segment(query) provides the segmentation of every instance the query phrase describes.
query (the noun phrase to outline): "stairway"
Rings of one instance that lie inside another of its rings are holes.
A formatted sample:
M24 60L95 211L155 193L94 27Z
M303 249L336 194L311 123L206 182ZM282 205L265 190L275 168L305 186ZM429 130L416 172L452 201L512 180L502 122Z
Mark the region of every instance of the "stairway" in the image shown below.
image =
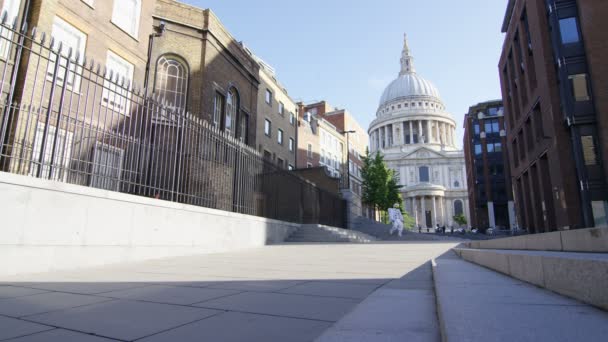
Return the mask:
M606 341L608 330L608 313L583 302L557 294L544 288L536 286L465 260L451 252L433 260L433 277L442 341L512 341L525 342L548 341L578 341L595 342ZM568 278L573 278L566 274L574 269L567 268L560 271L560 264L551 265L553 270ZM492 259L489 254L478 254L473 260ZM605 282L594 286L606 286ZM584 289L589 289L593 285L587 285ZM462 249L455 251L462 255ZM487 251L490 253L501 254L493 251Z
M608 311L608 227L547 233L484 241L477 241L466 243L453 250L463 259L526 282L575 299Z
M333 227L318 225L302 225L302 227L292 234L286 241L292 243L368 243L376 241L376 238L360 232Z

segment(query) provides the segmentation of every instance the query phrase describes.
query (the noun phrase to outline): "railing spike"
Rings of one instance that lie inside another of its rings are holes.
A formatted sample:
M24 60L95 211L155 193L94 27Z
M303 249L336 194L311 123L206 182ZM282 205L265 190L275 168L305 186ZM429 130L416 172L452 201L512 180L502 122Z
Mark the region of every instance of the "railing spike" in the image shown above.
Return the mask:
M32 37L29 37L33 40L35 40L37 33L37 28L35 25L32 29L30 36Z
M2 14L1 21L0 23L3 25L5 25L6 22L8 17L8 13L7 11L3 11Z
M25 35L26 34L27 34L28 29L28 25L27 21L25 21L22 26L21 31L21 33Z

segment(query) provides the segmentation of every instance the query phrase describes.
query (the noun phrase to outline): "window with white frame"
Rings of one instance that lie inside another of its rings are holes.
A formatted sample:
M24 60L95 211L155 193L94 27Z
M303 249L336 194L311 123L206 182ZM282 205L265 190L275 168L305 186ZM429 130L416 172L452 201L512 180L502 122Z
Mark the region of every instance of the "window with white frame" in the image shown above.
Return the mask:
M235 89L231 89L227 94L226 101L225 129L226 133L227 132L231 135L235 135L237 115L239 104L238 94Z
M265 135L269 137L271 136L271 121L267 119L265 119L264 132Z
M271 105L272 97L272 92L270 90L266 89L265 96L265 102L270 105Z
M124 150L101 142L96 142L93 152L93 162L91 172L90 186L96 188L115 191L119 190L124 154Z
M65 80L68 87L75 91L79 90L81 81L82 67L78 66L74 63L74 58L78 53L81 59L84 57L87 38L85 34L61 18L55 17L53 22L52 35L55 40L54 50L58 49L60 43L62 46L59 71L58 70L57 81L58 85L62 85ZM47 71L47 78L52 81L57 57L55 53L50 53L49 63ZM66 75L67 55L72 48L72 57L67 75Z
M214 127L218 127L219 126L221 118L222 118L224 103L224 96L218 92L216 92L214 99L213 123Z
M112 110L124 115L130 115L130 103L131 95L129 89L129 84L132 79L134 70L134 65L112 52L108 50L106 65L108 72L104 84L102 96L102 104Z
M166 102L174 109L179 110L184 110L186 107L186 97L188 85L188 70L183 62L172 56L163 56L157 61L157 66L155 84L155 93Z
M295 147L295 140L293 138L289 138L289 151L292 152L294 151Z
M60 128L58 134L55 126L49 126L46 135L46 140L44 149L44 153L41 153L45 127L44 123L38 123L35 134L31 161L30 176L36 176L41 164L42 166L42 178L54 180L60 180L65 182L67 180L69 165L71 157L73 134Z
M139 29L141 9L141 0L115 0L114 3L112 18L112 23L113 23L133 37L137 38Z
M313 157L312 144L309 143L307 147L307 156L308 158L312 158Z
M292 112L290 112L289 123L292 125L296 124L295 123L295 114Z
M279 102L278 111L278 115L279 113L282 117L284 114L284 104L281 102Z
M281 145L283 145L283 131L280 129L278 129L277 139L277 143Z
M1 10L0 14L7 13L6 21L5 25L10 26L13 24L18 14L21 4L21 0L5 0ZM0 34L0 58L4 59L8 58L11 49L13 36L14 36L13 32L8 29L3 27Z

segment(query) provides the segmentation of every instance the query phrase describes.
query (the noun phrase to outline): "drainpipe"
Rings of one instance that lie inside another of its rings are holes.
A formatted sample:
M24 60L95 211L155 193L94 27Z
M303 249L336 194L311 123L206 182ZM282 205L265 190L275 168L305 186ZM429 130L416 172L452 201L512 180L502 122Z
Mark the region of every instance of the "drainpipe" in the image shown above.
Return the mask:
M156 32L149 35L149 39L146 66L144 78L144 96L147 97L148 95L149 77L151 65L151 61L152 53L153 49L154 39L155 38L161 37L166 30L166 25L164 21L161 21L158 27L155 27Z

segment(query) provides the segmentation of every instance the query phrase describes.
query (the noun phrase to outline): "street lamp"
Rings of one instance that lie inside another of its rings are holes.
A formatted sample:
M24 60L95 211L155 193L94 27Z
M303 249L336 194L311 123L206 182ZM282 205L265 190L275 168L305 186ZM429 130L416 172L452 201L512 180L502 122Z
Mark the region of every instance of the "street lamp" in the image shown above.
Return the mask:
M347 152L346 157L347 155L346 162L347 161L346 165L347 169L347 186L350 191L350 155L349 138L349 134L356 133L356 131L352 130L348 130L350 131L344 131L340 133L346 135L347 141Z

